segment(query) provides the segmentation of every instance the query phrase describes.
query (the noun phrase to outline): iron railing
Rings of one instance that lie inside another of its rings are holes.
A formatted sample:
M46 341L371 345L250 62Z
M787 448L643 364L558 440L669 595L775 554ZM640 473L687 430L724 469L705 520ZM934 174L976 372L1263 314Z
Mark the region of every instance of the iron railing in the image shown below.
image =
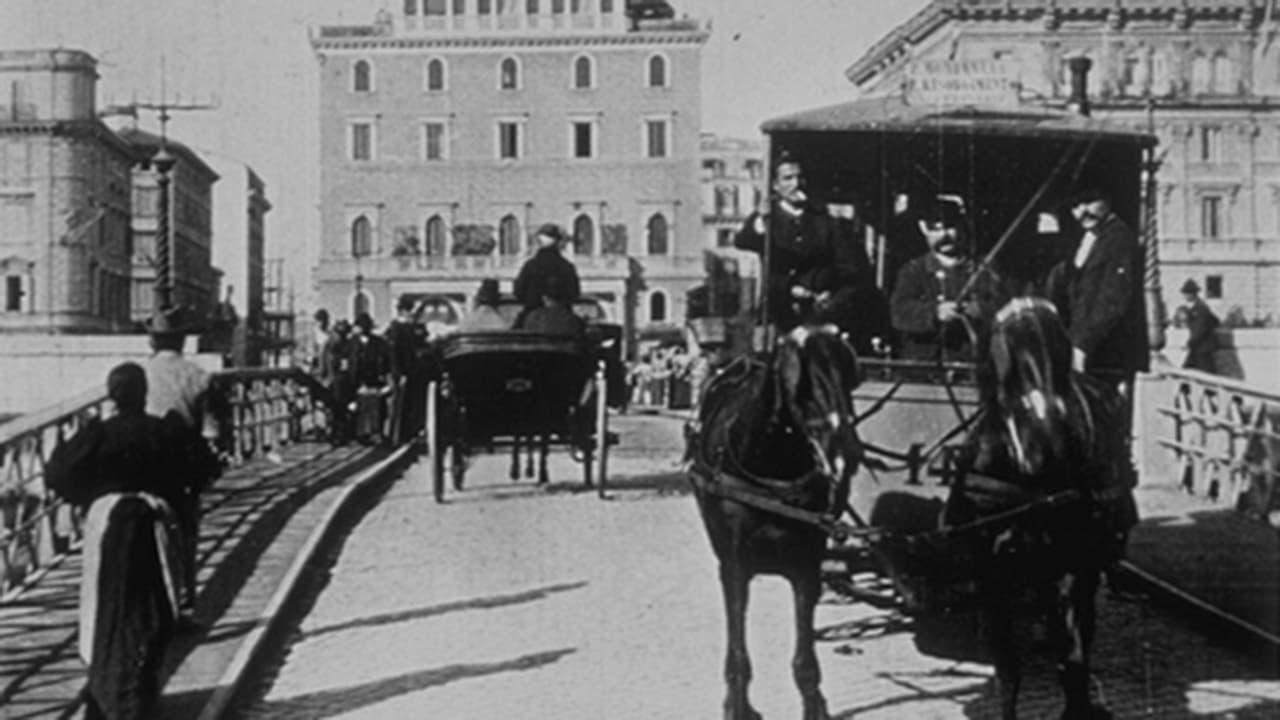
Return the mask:
M7 602L33 583L79 545L82 536L78 514L45 488L44 471L52 452L94 417L109 417L114 408L103 392L93 391L0 425L0 604ZM277 451L282 446L310 438L326 438L335 413L341 413L328 390L298 368L240 369L214 373L210 416L216 419L206 423L205 433L232 464Z
M1263 513L1275 503L1274 488L1280 478L1271 449L1280 447L1280 396L1233 380L1198 371L1158 367L1143 382L1145 389L1138 399L1145 426L1140 432L1146 470L1159 476L1175 478L1183 490L1234 507L1238 505L1241 494L1247 491L1263 491L1267 497L1260 499Z

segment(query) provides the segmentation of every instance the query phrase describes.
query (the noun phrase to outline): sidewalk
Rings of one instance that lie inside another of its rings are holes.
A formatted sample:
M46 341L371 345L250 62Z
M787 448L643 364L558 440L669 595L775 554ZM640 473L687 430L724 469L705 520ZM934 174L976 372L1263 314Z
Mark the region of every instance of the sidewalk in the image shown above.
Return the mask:
M356 482L398 460L404 453L356 446L332 447L323 443L289 445L275 460L262 458L230 470L204 493L201 527L198 616L212 626L200 635L177 638L166 662L170 673L161 707L161 717L196 718L218 694L232 665L253 648L279 604L278 593L292 582L289 576L298 556L306 550L314 533ZM13 602L0 608L0 718L62 718L78 714L78 696L85 682L85 670L76 653L75 635L77 623L80 556L74 553Z

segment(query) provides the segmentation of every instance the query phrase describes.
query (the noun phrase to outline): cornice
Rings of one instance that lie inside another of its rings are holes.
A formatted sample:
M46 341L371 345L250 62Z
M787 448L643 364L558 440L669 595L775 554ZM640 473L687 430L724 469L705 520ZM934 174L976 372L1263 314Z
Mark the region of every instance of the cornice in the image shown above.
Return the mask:
M410 37L367 37L335 38L313 37L311 41L314 51L388 50L507 48L590 47L610 46L703 44L708 38L710 33L701 31L654 31L612 34L558 36L553 35L543 36L521 35L509 36L493 35L458 37L436 36Z
M1063 23L1098 22L1096 33L1121 32L1129 21L1166 21L1171 28L1185 32L1197 21L1236 22L1241 30L1253 30L1261 23L1262 17L1256 0L1095 0L1091 2L1073 2L1066 0L932 0L921 10L887 34L850 65L845 72L847 79L856 85L862 85L893 64L915 46L952 21L1013 22L1042 22L1040 32L1049 38L1064 30Z
M131 148L115 133L100 121L94 120L37 120L0 123L0 135L49 135L76 138L88 137L110 147L126 157L131 158Z

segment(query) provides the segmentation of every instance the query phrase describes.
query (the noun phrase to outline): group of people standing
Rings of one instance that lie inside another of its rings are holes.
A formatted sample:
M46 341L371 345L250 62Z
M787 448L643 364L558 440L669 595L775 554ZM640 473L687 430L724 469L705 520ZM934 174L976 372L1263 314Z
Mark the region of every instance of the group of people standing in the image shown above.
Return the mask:
M994 267L969 257L965 202L961 196L944 194L924 198L914 220L928 250L899 267L887 302L873 281L862 245L838 230L838 220L807 202L801 163L784 154L776 165L769 210L749 215L735 239L736 247L763 253L768 230L767 321L784 331L800 323L835 324L852 337L859 350L891 351L900 358L927 363L970 359L995 314L1012 293ZM1082 188L1068 203L1082 233L1073 257L1056 265L1034 290L1053 301L1073 343L1073 368L1128 380L1147 367L1148 351L1142 283L1142 252L1134 231L1112 210L1111 200L1101 188Z

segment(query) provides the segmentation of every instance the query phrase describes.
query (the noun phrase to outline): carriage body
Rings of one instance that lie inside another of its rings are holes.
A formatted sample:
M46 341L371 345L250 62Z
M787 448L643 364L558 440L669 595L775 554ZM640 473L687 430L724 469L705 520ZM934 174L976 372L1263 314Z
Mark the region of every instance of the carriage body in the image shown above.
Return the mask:
M899 96L856 101L780 117L764 123L770 171L784 155L800 161L811 201L848 220L848 241L863 245L879 288L889 298L900 267L928 249L915 227L913 206L929 195L957 195L964 203L968 255L981 263L988 259L1009 295L1038 294L1050 268L1069 257L1076 229L1067 201L1080 186L1100 187L1112 197L1114 212L1135 230L1153 260L1155 139L1150 133L1094 118L1046 109L951 107L910 103ZM858 435L880 466L854 485L851 505L872 526L905 536L935 529L961 444L978 408L976 373L983 347L969 353L945 355L937 362L906 361L894 357L895 338L882 338L874 345L891 349L877 356L859 358L864 378L854 395ZM844 585L864 571L893 578L899 600L919 611L952 604L967 575L964 549L951 538L903 542L896 539L860 541L833 548L833 566ZM1151 346L1158 347L1162 328L1156 271L1147 266L1145 298Z
M570 448L583 467L583 481L589 486L594 481L604 491L609 440L607 408L609 396L608 368L616 341L608 327L591 326L582 337L555 336L517 330L458 333L439 340L436 347L441 369L440 376L428 385L427 449L433 461L433 487L437 500L443 500L445 473L452 474L455 489L461 489L468 456L478 451L536 441Z

